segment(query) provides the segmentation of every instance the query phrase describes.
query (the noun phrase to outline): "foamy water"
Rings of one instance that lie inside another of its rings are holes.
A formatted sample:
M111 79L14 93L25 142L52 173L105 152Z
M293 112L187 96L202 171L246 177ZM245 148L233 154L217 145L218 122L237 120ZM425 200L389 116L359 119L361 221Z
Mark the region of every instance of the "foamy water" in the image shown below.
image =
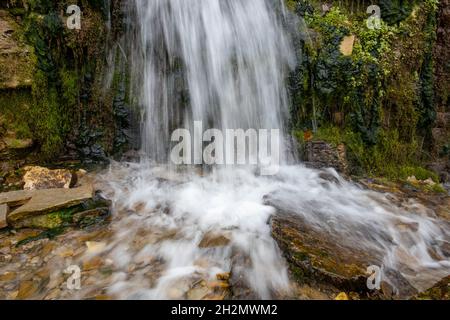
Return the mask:
M225 170L201 176L193 171L179 175L172 173L169 181L162 179L169 175L164 168L141 164L115 165L101 179L106 195L114 200L115 214L121 216L115 226L116 234L109 246L108 258L113 260L115 265L126 266L134 261L151 257L164 263L155 283L149 284L144 276L119 280L109 288L110 292L122 298L165 299L173 298L173 289L186 293L189 289L189 278L214 279L217 273L233 271L239 273L260 298L270 298L289 293L290 287L286 264L271 235L269 217L277 212L274 208L264 204L264 197L270 194L273 201L283 204L283 209L303 217L326 237L337 239L347 246L365 250L380 259L381 266L396 269L418 289L424 289L449 273L450 261L440 247L450 240L448 225L434 217L432 212L417 205L407 210L399 208L388 200L388 195L362 189L341 179L334 171L329 171L339 180L339 184L322 180L319 171L297 166L283 166L278 175L271 177L256 176L253 172L243 169ZM214 248L200 248L199 243L207 232L226 235L231 241L226 246ZM149 234L149 242L137 251L132 250L134 236L143 230ZM233 260L236 251L249 258L249 262L242 264ZM410 230L400 230L399 224L416 226ZM155 240L151 235L159 232L162 236ZM430 255L430 248L435 252L434 257ZM164 234L171 235L164 239Z
M197 169L185 170L182 174L174 172L175 168L152 166L147 162L169 163L171 133L178 128L192 128L193 121L202 121L207 129L278 129L285 132L289 106L285 85L286 73L295 66L294 54L284 27L288 15L281 0L133 0L128 18L133 27L127 37L130 47L131 83L143 108L142 135L143 162L139 164L115 164L99 179L105 194L114 201L114 238L105 250L106 256L118 268L108 292L120 298L166 299L184 297L193 281L214 279L217 273L232 271L233 275L243 279L259 298L271 298L289 295L290 285L286 264L271 234L269 219L277 210L265 202L266 195L280 210L290 212L300 217L321 234L344 246L368 252L378 264L397 270L417 288L422 289L449 273L450 261L443 247L449 243L449 225L436 218L433 212L415 203L400 208L387 195L365 190L341 178L333 171L327 172L339 182L333 184L322 178L319 171L305 168L300 165L283 165L279 173L273 176L259 176L250 169L235 167L213 167L207 174L200 174ZM226 236L230 241L224 246L210 248L198 247L204 236L209 233ZM141 263L146 266L142 272L127 273L127 267Z

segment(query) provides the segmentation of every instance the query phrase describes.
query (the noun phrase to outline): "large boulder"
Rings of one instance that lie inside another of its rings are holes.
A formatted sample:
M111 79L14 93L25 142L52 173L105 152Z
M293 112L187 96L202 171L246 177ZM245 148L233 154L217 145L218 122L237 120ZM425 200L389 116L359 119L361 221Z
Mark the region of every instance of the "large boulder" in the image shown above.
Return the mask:
M369 251L347 244L341 235L327 232L325 228L319 228L300 215L285 209L276 200L266 197L266 204L276 208L277 212L270 220L272 235L287 260L294 279L302 283L325 285L332 285L340 291L355 292L364 296L387 298L409 298L418 292L398 271L390 269L384 269L384 274L389 277L389 283L382 281L380 291L372 291L367 287L368 272L368 266L382 266L382 256L380 252ZM391 284L399 290L395 293Z
M23 178L25 190L49 189L58 188L69 188L74 180L72 173L66 169L58 169L52 170L42 167L36 166L31 167L25 167L26 172Z

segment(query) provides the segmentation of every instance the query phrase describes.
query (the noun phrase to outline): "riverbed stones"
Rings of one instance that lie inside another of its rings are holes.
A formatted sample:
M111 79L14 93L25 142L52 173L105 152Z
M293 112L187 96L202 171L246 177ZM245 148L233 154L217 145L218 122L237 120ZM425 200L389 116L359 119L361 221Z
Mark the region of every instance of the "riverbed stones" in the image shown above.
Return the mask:
M72 173L68 170L64 169L59 169L51 170L44 167L35 166L33 167L25 167L26 172L23 178L24 183L24 190L36 190L43 189L64 188L68 189L70 186L73 179Z

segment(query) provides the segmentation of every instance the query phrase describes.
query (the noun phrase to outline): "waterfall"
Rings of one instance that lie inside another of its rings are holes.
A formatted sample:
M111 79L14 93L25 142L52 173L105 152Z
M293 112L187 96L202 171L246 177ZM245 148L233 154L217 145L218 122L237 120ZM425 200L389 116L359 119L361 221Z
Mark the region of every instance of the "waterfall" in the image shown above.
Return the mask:
M150 158L158 162L166 162L170 146L170 136L173 130L180 127L192 129L193 121L202 121L204 128L229 129L283 129L287 113L287 96L284 84L286 68L294 64L294 58L287 38L281 25L284 9L282 1L254 0L156 0L150 1L134 0L137 17L139 40L139 48L138 59L143 59L135 65L134 73L141 84L141 103L145 109L143 129L143 149Z
M118 268L113 274L114 284L107 289L109 293L121 298L165 299L189 297L200 282L214 281L217 274L231 271L232 277L242 282L251 294L241 296L233 289L233 297L272 298L289 296L291 285L285 261L271 234L269 218L281 210L301 218L317 234L340 247L357 249L373 261L395 270L419 289L423 289L447 274L450 266L447 248L450 237L449 227L430 210L413 202L401 207L389 195L366 190L344 179L331 169L325 172L335 183L324 179L320 171L306 168L299 164L283 164L278 175L260 176L245 168L235 167L223 174L220 165L208 175L191 170L180 176L167 176L166 167L158 165L169 162L171 133L178 128L192 129L193 121L202 121L205 128L230 129L278 129L285 132L288 101L285 86L285 76L294 61L289 38L282 27L285 14L282 0L134 0L128 20L134 30L129 39L131 49L128 61L132 69L132 86L138 94L143 113L142 136L145 158L150 158L153 162L115 164L102 178L106 195L114 200L115 222L115 237L108 246L108 260ZM219 246L205 247L200 244L211 234L228 239ZM142 266L135 273L128 273L128 266Z

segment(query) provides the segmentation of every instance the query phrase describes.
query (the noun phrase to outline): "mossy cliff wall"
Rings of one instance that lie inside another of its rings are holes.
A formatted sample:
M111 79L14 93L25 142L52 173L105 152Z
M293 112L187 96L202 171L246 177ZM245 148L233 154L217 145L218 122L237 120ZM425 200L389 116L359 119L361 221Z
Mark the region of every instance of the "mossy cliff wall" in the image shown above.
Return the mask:
M294 37L298 61L297 68L292 74L289 81L292 100L291 113L291 126L298 139L320 139L336 144L345 143L352 164L351 169L353 174L367 174L401 178L402 172L413 173L421 167L443 158L448 163L444 141L448 141L448 130L435 130L438 111L448 104L448 62L441 61L442 52L448 49L448 41L444 40L443 30L447 30L439 16L449 10L447 1L430 0L420 1L384 1L327 1L287 0L288 7L300 17L300 37ZM381 20L379 25L367 25L367 9L373 3L381 8ZM440 44L436 50L436 43Z
M420 167L431 165L438 172L448 171L449 137L449 24L449 0L443 0L380 0L376 1L356 0L329 1L309 0L286 0L289 9L300 18L301 23L293 33L294 45L298 59L297 67L288 80L291 97L291 129L300 140L317 139L335 144L346 143L352 174L382 175L395 178L420 171ZM53 160L61 158L99 160L128 148L130 139L129 126L140 121L133 120L130 105L137 105L136 94L130 86L127 44L136 40L126 39L122 5L132 2L120 0L5 0L0 3L0 51L0 135L21 139L33 138L35 156L40 159ZM71 30L66 27L66 8L73 3L79 5L82 12L82 30ZM382 21L378 28L368 28L366 10L371 3L380 6ZM3 142L0 137L0 157Z
M109 21L110 16L120 10L120 1L92 0L9 0L0 4L1 21L7 21L10 30L8 36L18 45L16 57L1 51L0 65L3 71L13 69L10 73L6 72L4 82L0 77L0 109L6 131L15 134L20 138L32 138L35 143L35 155L40 160L75 159L103 160L126 142L118 143L116 139L118 128L122 123L114 111L114 84L105 85L104 80L110 68L107 59L106 51L114 39L117 26ZM81 29L68 29L66 22L68 5L77 4L81 9ZM11 68L11 61L20 56L19 69Z

